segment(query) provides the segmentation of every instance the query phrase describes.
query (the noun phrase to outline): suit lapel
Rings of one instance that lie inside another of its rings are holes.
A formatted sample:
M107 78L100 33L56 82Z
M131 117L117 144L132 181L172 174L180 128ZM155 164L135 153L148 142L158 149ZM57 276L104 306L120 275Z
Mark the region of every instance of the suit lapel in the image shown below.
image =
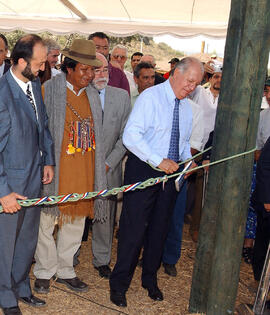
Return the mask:
M109 91L107 87L106 86L105 91L104 106L104 110L103 125L106 126L108 122L107 121L107 117L108 117L112 116L110 115L110 111L112 108L112 101L109 95Z
M41 110L41 105L42 103L40 91L38 90L39 88L39 86L36 79L35 81L32 81L32 88L35 100L37 113L38 115L38 121L36 118L39 128L40 130L41 128L41 119L42 115Z
M35 113L30 102L29 101L26 95L16 81L15 81L10 72L9 72L5 75L8 77L6 77L11 89L11 93L12 93L17 107L21 107L32 120L37 124L38 124Z
M10 68L10 64L9 64L5 62L4 71L3 73L5 74L9 69Z

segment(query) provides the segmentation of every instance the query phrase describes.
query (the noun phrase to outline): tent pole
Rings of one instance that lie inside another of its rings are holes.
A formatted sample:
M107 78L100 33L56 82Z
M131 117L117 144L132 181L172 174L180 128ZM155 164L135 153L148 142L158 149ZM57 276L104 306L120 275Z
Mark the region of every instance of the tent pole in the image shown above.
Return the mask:
M238 285L241 256L247 214L253 159L253 154L223 163L210 168L205 204L202 213L201 225L193 274L189 308L189 312L205 312L209 315L233 314ZM255 147L255 143L262 95L267 66L270 44L270 0L232 0L226 44L221 89L217 114L212 154L212 161L238 153L247 151Z

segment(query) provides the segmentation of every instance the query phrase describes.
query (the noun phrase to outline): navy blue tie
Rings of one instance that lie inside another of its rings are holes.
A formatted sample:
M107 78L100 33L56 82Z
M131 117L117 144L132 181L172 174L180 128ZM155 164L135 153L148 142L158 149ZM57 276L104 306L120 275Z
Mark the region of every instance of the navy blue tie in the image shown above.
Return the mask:
M29 101L30 102L35 113L35 115L37 115L36 110L36 108L33 98L30 88L29 83L27 86L26 95Z
M168 158L176 162L179 160L179 139L180 135L179 130L179 103L180 101L177 97L175 100L175 105L173 113L173 118L171 134L169 150L168 154Z

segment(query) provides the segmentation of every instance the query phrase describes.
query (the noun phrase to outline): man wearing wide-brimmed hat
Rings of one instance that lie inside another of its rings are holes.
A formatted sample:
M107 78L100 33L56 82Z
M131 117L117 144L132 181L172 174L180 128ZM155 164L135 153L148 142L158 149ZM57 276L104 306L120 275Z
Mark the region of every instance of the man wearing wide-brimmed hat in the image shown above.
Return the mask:
M44 84L44 100L49 118L49 125L55 145L55 157L56 161L55 180L44 188L44 195L63 195L71 193L83 193L107 188L104 153L102 147L102 114L100 100L98 93L90 84L94 77L94 69L102 64L96 57L95 45L91 40L75 39L70 48L62 51L65 58L61 68L62 72ZM36 262L34 269L36 279L34 288L36 292L43 293L49 292L50 279L56 275L56 281L64 284L72 290L82 292L87 290L88 286L77 277L73 267L73 257L80 246L84 227L85 217L90 216L98 220L104 220L107 207L107 201L98 199L94 200L83 200L73 203L66 203L61 205L43 209L40 222L39 237L35 258ZM56 216L58 220L59 229L56 244L53 237Z

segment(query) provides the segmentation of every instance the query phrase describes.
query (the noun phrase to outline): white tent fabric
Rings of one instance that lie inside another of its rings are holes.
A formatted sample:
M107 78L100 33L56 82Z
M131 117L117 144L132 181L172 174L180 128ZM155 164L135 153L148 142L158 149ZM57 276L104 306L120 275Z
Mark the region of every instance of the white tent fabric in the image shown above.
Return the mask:
M20 29L29 32L36 32L49 31L55 34L64 34L75 33L88 34L97 31L102 31L115 36L129 36L137 33L150 36L165 34L169 34L181 37L190 37L198 35L203 35L215 38L225 37L226 35L231 0L133 0L16 0L0 0L0 31L5 32Z

